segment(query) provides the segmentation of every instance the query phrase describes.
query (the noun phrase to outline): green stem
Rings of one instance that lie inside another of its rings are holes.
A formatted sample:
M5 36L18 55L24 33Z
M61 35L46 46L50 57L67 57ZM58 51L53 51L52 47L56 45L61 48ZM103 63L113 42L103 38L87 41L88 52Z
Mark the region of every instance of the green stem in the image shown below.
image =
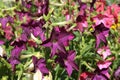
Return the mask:
M11 66L4 58L0 57L0 61L5 64L8 68L11 68Z
M53 26L62 25L64 25L72 23L72 20L68 20L70 21L66 21L54 23L50 24Z

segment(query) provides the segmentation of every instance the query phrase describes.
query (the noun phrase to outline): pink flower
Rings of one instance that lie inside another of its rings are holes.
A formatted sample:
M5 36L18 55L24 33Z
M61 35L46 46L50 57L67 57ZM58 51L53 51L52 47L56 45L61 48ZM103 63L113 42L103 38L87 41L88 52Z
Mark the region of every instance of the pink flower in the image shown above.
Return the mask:
M108 15L99 14L94 17L92 19L95 24L95 26L96 26L102 23L106 26L104 27L110 28L111 26L114 22L114 18ZM93 27L94 27L94 26L93 25Z
M97 64L97 65L100 70L108 68L112 63L113 62L107 60L105 61L99 61Z
M103 47L98 49L97 52L103 59L106 59L110 54L111 56L111 52L108 46L103 46Z

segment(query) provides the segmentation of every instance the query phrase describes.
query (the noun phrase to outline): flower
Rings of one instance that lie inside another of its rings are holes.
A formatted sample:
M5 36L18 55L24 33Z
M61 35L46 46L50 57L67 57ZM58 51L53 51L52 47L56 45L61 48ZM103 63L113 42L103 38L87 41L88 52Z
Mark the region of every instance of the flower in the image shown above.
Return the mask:
M2 26L3 30L5 28L8 22L12 23L13 22L13 18L11 16L7 16L3 18L0 18L0 22Z
M108 46L103 46L103 47L98 49L97 52L104 60L110 55L111 55L111 52Z
M95 26L95 32L94 30L93 34L96 38L96 43L95 47L98 48L101 41L104 42L105 45L107 45L107 42L106 37L108 36L109 32L109 28L105 27L103 23L102 23L97 26Z
M12 68L13 72L15 69L16 64L19 64L20 63L19 58L21 51L26 49L25 43L27 43L21 40L17 40L11 43L11 45L15 47L12 49L10 59L9 57L8 62L11 64Z
M120 66L115 70L114 74L115 80L120 80Z
M107 60L105 61L99 61L97 64L97 65L100 70L108 68L112 63L111 61Z
M0 45L3 45L5 42L2 40L0 40Z
M30 36L30 33L33 33L34 36L37 37L39 36L43 42L45 39L45 34L44 36L45 28L43 28L43 26L45 22L44 20L32 20L29 22L21 25L23 29L23 34L27 35L25 36Z
M11 40L13 35L12 29L11 26L6 26L4 29L5 38L9 40Z
M51 49L51 56L52 58L55 54L56 52L57 54L58 50L62 52L66 53L65 47L63 47L69 45L69 41L73 39L74 37L74 36L71 32L67 32L64 27L58 28L60 27L56 27L54 28L53 28L50 38L44 41L41 45L45 47L50 47Z
M93 27L95 25L96 26L101 25L99 24L103 23L105 27L110 28L113 23L114 23L114 19L113 16L109 15L101 14L100 14L96 15L96 16L92 18L92 20L94 23Z
M35 70L37 71L38 68L39 70L42 74L43 75L50 73L49 72L47 68L46 67L45 59L43 58L37 59L37 57L33 56L32 57L32 58Z
M73 68L78 71L79 69L75 62L74 61L76 55L75 51L71 50L72 51L68 51L67 53L60 52L56 54L58 56L56 60L56 62L60 63L61 66L62 64L63 68L64 66L69 76L71 76L73 69Z
M87 24L86 16L80 15L79 15L76 20L77 24L76 29L79 29L82 33L84 30L84 28L88 27L88 22Z
M102 70L96 69L95 72L96 74L94 76L92 80L109 80L110 76L110 74L108 72L108 68Z

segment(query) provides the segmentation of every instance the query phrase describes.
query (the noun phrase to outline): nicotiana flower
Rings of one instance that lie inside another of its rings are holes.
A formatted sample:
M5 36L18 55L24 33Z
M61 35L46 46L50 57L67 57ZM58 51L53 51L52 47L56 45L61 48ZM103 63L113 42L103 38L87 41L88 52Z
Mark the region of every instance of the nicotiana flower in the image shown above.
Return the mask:
M71 76L73 69L74 69L78 71L79 69L75 62L74 61L76 55L75 51L71 50L72 51L68 51L67 53L60 52L56 54L58 56L56 60L56 62L60 63L61 66L65 67L66 70L69 76Z
M52 58L55 54L56 52L57 54L58 50L62 52L66 53L65 47L63 46L68 46L70 39L71 41L74 37L74 36L71 32L67 32L64 27L58 28L60 27L54 27L51 34L50 38L44 41L41 45L45 47L50 47L51 49L51 56Z
M13 50L12 48L10 59L9 57L8 62L11 64L12 68L13 72L15 69L16 64L19 64L20 63L19 58L21 51L26 49L26 45L24 44L27 43L21 40L17 40L15 41L10 45L14 46Z
M101 41L106 45L107 45L107 42L106 37L108 36L109 32L109 28L105 27L103 23L99 24L100 25L93 27L95 28L95 32L94 30L93 34L96 38L96 43L95 47L98 48Z
M120 80L120 66L115 70L114 75L115 80Z
M111 52L108 46L103 46L102 48L98 48L97 52L104 60L109 56L111 55Z
M106 15L112 16L114 18L114 22L117 23L118 23L118 16L120 12L120 6L117 5L117 4L113 4L109 6L108 5L106 11L103 13Z
M94 21L95 26L97 26L103 23L105 27L110 28L111 26L114 22L114 18L112 16L101 14L100 14L96 15L96 16L92 18L93 23Z
M78 15L77 20L76 18L77 25L75 29L79 29L82 33L84 30L84 28L88 27L88 25L87 21L86 16L82 15Z
M4 30L5 38L9 40L11 40L13 35L12 28L11 26L7 26L2 30Z
M35 70L36 72L38 68L42 74L42 76L49 73L48 68L47 70L45 59L43 58L37 59L37 57L33 56L32 58Z
M12 23L13 22L13 18L10 16L5 16L7 17L0 18L0 23L1 23L3 30L7 25L7 23Z
M104 69L109 68L109 66L113 63L111 61L107 60L103 61L101 61L97 62L97 65L100 70Z
M108 71L108 67L107 69L103 69L101 70L97 68L94 72L95 73L89 72L85 72L81 73L79 80L109 80L110 76L109 72Z
M46 39L44 34L45 30L45 28L43 28L43 26L45 22L44 20L37 20L39 21L36 20L32 20L29 22L21 25L23 29L23 34L27 36L30 36L31 32L35 37L38 37L39 36L43 42L45 39Z

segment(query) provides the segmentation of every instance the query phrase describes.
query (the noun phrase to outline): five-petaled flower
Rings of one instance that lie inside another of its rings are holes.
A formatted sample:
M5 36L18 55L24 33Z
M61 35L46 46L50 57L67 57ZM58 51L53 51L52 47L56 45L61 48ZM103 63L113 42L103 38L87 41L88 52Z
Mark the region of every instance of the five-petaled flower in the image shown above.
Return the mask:
M67 32L64 27L58 28L60 27L56 27L54 28L53 28L50 38L44 41L41 45L45 47L50 47L51 49L51 56L52 58L55 54L56 52L57 54L58 50L62 52L66 53L65 47L63 46L68 46L69 45L69 41L73 39L74 37L74 36L71 32Z
M73 68L78 71L79 69L75 62L74 61L76 55L75 51L71 50L72 51L68 51L67 53L60 52L55 55L59 55L58 56L56 60L56 62L60 63L61 66L65 67L66 70L69 76L71 76L73 69Z
M44 76L44 75L49 73L49 71L46 66L46 63L44 58L37 59L37 57L33 56L32 58L35 70L35 72L38 68L39 69L43 76Z

